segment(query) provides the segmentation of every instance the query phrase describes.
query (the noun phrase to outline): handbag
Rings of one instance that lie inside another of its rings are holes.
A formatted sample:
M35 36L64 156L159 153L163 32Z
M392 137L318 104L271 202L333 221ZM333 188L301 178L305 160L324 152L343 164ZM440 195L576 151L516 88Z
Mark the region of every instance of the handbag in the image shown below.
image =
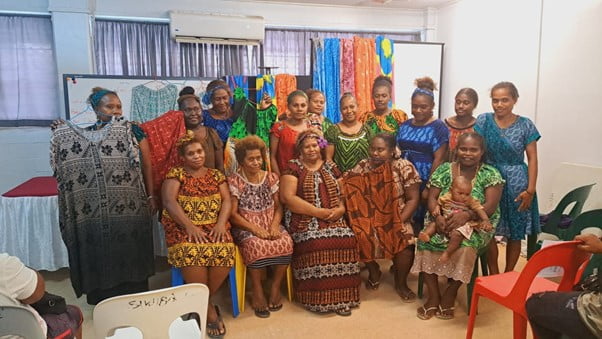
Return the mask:
M58 315L67 312L67 307L65 299L63 297L46 292L40 300L34 303L30 305L41 315L52 314Z
M593 273L585 279L580 283L574 286L574 291L597 292L602 293L602 284L600 280L598 272L598 268L594 268Z

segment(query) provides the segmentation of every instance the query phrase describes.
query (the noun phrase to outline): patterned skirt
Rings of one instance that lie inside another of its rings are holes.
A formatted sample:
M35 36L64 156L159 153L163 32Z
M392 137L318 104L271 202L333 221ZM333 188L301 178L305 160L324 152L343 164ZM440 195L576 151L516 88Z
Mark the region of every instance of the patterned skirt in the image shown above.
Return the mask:
M310 311L319 312L327 312L348 307L356 307L360 304L359 295L359 287L360 283L357 244L353 231L341 220L330 224L328 228L310 229L305 231L292 234L294 245L292 264L295 281L295 298Z

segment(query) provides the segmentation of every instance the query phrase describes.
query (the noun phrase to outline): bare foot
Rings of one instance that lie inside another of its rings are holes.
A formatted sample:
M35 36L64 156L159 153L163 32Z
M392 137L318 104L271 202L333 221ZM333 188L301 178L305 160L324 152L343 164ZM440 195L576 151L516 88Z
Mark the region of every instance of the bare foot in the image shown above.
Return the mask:
M428 242L430 241L430 237L427 233L423 232L420 232L418 238L423 242Z
M272 286L269 299L268 309L271 311L277 311L281 309L282 307L282 297L280 291L279 286Z

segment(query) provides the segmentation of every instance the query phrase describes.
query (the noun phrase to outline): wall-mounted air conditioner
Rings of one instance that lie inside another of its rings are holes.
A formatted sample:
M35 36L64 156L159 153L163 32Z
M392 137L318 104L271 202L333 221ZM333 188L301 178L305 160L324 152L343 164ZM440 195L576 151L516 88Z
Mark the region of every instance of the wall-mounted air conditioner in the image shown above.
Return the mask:
M258 44L264 39L265 25L264 18L259 16L232 15L182 11L169 11L171 37L180 42L185 42L202 43L206 42L222 44Z

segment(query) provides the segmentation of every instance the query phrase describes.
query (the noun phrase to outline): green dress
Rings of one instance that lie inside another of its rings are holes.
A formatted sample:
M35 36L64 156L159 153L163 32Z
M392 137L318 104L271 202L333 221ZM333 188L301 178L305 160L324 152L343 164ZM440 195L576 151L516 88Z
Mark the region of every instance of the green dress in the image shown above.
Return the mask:
M427 244L419 240L413 266L411 271L415 273L425 272L431 274L442 275L465 283L469 282L478 251L486 247L493 236L500 217L499 206L490 217L490 221L494 229L490 232L474 231L469 239L464 239L461 244L461 248L454 252L449 262L443 265L438 260L441 254L447 247L448 242L447 238L437 233L433 235ZM506 183L498 170L488 164L482 164L472 182L473 187L471 195L482 204L485 202L485 190L489 187ZM440 196L448 192L452 182L452 163L443 163L433 172L427 187L437 187L441 189ZM425 219L425 225L434 220L428 212Z
M343 133L338 124L333 124L325 133L325 138L329 144L335 146L335 152L333 158L333 160L342 172L352 169L358 162L369 157L369 141L373 134L370 128L363 124L358 133L352 134Z

